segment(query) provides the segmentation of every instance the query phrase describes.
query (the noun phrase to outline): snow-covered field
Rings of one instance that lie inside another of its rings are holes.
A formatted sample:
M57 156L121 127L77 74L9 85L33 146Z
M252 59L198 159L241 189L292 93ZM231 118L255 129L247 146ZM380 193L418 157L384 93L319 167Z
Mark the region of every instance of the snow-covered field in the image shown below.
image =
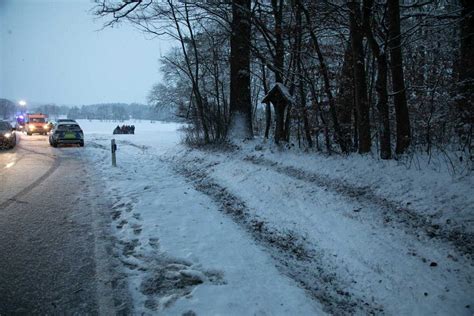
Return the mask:
M115 122L80 121L86 136L86 153L114 201L110 214L116 239L116 253L121 259L136 313L161 313L174 315L192 311L199 315L285 315L342 314L441 315L473 315L474 280L473 245L474 191L472 176L452 177L446 169L434 170L428 167L407 169L405 165L357 156L346 158L282 151L259 140L251 141L232 151L192 150L180 144L179 123L126 122L137 126L135 135L112 135ZM118 144L117 169L110 166L110 138L115 138Z

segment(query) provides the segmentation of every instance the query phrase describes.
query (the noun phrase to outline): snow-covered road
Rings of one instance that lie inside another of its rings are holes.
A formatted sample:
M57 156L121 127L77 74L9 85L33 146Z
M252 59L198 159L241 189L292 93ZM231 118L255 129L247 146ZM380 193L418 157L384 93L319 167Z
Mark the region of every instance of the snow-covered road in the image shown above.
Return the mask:
M256 156L252 145L228 152L189 150L179 144L178 124L137 123L137 135L115 135L119 146L117 168L110 167L109 148L113 123L82 122L88 134L88 156L97 171L108 184L107 190L115 202L111 215L117 241L114 249L122 262L133 296L134 308L137 312L175 314L192 311L198 314L265 314L269 315L298 314L302 315L330 313L335 314L371 313L433 315L472 315L473 280L472 241L470 235L456 234L459 225L441 226L419 206L431 203L435 209L454 206L457 213L465 216L464 222L472 220L472 210L461 211L463 201L469 208L469 181L453 182L461 196L450 197L440 191L444 205L421 191L412 194L416 208L408 209L393 196L380 193L369 185L362 187L340 180L328 178L327 170L316 170L303 163L300 170L288 163L290 155L279 158L274 154ZM443 179L448 189L450 181L435 173L430 176L398 183L417 183L428 189L433 188L431 180ZM377 174L378 165L367 168L365 172ZM405 176L417 177L417 172L410 170Z

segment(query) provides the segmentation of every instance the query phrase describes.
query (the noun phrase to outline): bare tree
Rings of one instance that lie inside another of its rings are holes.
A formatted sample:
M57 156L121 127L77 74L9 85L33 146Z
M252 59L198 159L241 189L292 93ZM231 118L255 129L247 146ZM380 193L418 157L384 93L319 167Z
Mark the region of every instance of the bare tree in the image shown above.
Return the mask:
M362 154L370 152L371 146L370 122L369 113L369 106L367 94L367 82L365 70L365 61L363 45L364 32L362 28L362 20L360 10L360 2L351 0L349 0L348 4L350 12L350 28L353 63L354 81L357 113L358 131L358 152Z
M378 97L377 106L381 122L382 128L380 135L380 157L383 159L390 159L392 155L391 152L391 143L388 98L387 85L388 68L386 52L377 41L372 30L373 26L370 21L373 15L373 7L374 3L373 0L364 0L363 5L364 10L363 17L363 27L370 47L377 63L377 76L376 89Z
M327 64L322 52L321 46L320 46L318 38L316 34L311 16L309 10L303 5L301 0L297 0L303 11L306 19L306 22L313 47L316 52L324 84L324 91L327 97L329 104L329 109L334 128L336 142L340 145L341 151L345 153L348 152L347 140L345 139L341 129L337 115L333 91L330 82L329 74Z
M231 52L230 61L230 104L231 118L230 135L241 138L246 138L253 137L252 122L252 107L250 91L250 39L251 35L250 6L250 0L234 0L232 3L232 29L230 43Z
M392 83L395 109L396 119L396 154L403 154L409 147L411 140L411 135L409 114L408 110L404 77L402 50L402 46L400 26L400 13L399 0L387 0L388 27L389 35L389 40L388 44L390 52L391 70Z
M230 126L242 132L243 139L261 131L267 139L270 135L273 121L275 140L296 141L301 145L301 138L305 139L304 145L332 153L337 145L344 154L356 148L361 153L367 153L376 147L382 159L391 159L393 146L397 155L420 148L430 153L432 148L455 145L472 150L473 107L472 32L473 8L472 1L364 0L313 1L309 0L237 0L233 1L181 0L96 0L98 14L109 18L106 26L125 21L154 36L166 35L176 40L177 48L162 59L168 71L176 74L166 78L163 89L169 96L178 95L179 102L170 102L191 120L202 142L210 142L224 138ZM273 109L268 104L260 109L258 102L274 83L281 83L292 96L292 104Z

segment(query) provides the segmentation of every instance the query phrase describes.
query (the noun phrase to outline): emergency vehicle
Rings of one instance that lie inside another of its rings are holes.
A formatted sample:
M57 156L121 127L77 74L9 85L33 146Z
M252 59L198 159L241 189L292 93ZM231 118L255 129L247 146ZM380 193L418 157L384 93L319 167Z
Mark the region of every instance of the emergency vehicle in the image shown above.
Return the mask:
M31 135L35 133L38 133L42 135L47 135L50 129L50 125L47 122L47 117L49 117L45 114L39 113L35 113L31 114L26 114L26 119L25 130L27 134L27 135Z

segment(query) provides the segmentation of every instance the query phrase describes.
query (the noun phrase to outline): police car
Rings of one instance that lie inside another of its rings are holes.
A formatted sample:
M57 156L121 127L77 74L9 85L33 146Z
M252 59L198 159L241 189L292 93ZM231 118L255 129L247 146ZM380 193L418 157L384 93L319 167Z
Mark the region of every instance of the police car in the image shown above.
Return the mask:
M55 125L49 136L49 142L51 146L56 147L62 144L76 144L82 147L84 146L84 135L82 130L78 123L71 122L61 122Z

